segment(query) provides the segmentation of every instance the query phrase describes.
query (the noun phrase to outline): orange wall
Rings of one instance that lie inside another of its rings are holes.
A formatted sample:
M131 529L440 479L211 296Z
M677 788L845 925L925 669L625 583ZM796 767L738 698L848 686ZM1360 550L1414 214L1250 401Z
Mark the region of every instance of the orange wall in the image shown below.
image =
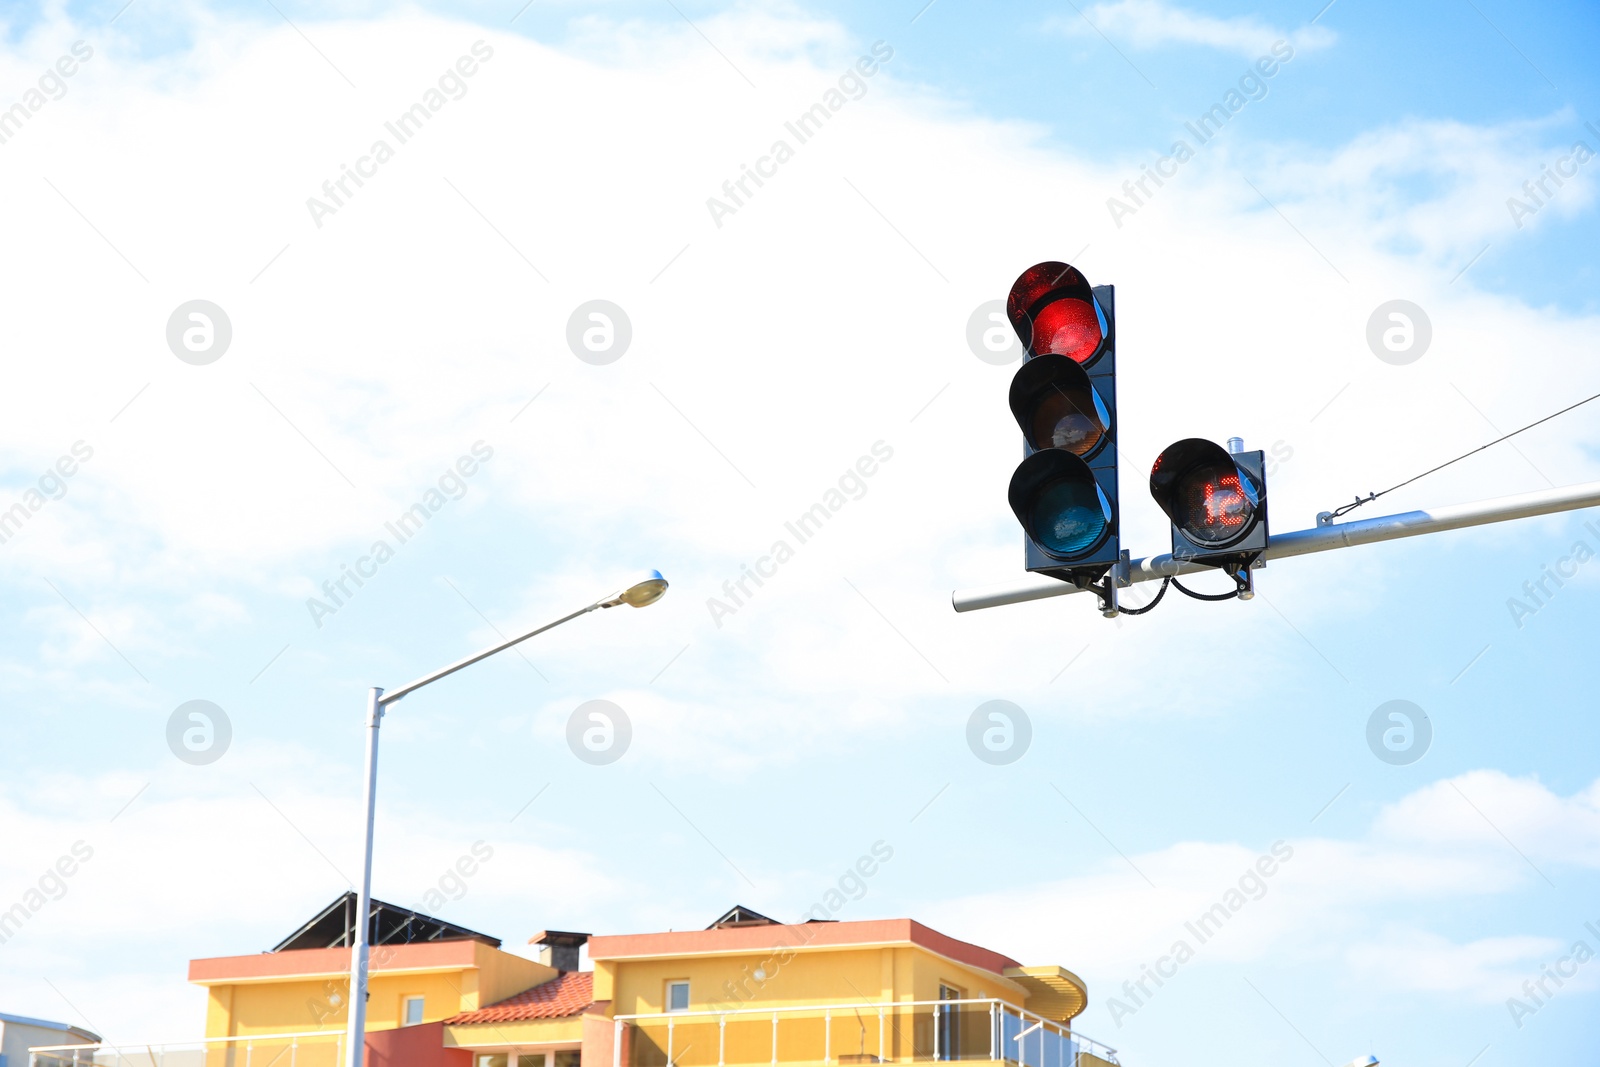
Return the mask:
M206 1036L231 1036L344 1029L347 1024L348 949L316 949L191 961L190 980L209 986ZM482 943L467 941L377 947L372 950L369 978L368 1028L377 1030L399 1027L404 997L420 995L425 998L424 1021L436 1021L501 1000L556 976L553 969Z
M737 955L608 961L611 1000L614 1014L644 1014L665 1011L665 987L670 980L690 981L690 1010L719 1010L733 1007L818 1005L938 999L941 983L958 988L969 998L996 997L1021 1006L1026 994L1010 979L914 945L812 950L779 944L760 951Z

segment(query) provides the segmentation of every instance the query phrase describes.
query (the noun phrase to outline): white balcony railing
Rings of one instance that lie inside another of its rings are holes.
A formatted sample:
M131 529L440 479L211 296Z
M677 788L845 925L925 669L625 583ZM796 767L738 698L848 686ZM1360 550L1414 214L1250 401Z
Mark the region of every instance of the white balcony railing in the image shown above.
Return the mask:
M825 1007L745 1008L616 1016L612 1067L762 1067L766 1065L812 1063L829 1067L970 1060L1000 1061L1023 1067L1087 1067L1085 1056L1119 1065L1116 1050L1062 1025L994 999L842 1004ZM343 1062L343 1032L320 1031L131 1045L91 1044L40 1046L29 1049L29 1067L339 1067Z
M1115 1050L1064 1026L996 999L849 1003L824 1007L736 1008L616 1016L612 1067L737 1067L805 1063L824 1067L968 1060L1003 1061L1023 1067L1084 1067L1085 1055L1119 1065Z
M341 1031L319 1031L220 1038L209 1038L180 1042L129 1045L89 1044L30 1047L28 1067L341 1067L345 1034Z

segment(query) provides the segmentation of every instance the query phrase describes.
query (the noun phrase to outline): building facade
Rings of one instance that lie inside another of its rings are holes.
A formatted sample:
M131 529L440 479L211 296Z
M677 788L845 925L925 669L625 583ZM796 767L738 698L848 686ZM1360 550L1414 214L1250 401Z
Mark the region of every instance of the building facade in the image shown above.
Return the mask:
M94 1043L99 1041L98 1036L82 1028L72 1025L27 1017L0 1013L0 1067L28 1067L31 1047L59 1044Z
M506 952L495 938L374 902L367 1039L374 1067L436 1064L454 1067L762 1067L801 1064L823 1067L958 1060L1036 1067L1090 1067L1117 1062L1115 1052L1073 1031L1071 1023L1088 1002L1085 983L1060 965L1028 965L906 919L780 923L738 906L704 929L604 936L545 930L529 940L541 950L539 962ZM273 1043L291 1042L297 1067L334 1067L342 1056L353 901L346 895L269 953L191 961L189 980L208 988L207 1039L218 1049L244 1041L266 1063ZM579 970L579 949L586 948L592 970Z

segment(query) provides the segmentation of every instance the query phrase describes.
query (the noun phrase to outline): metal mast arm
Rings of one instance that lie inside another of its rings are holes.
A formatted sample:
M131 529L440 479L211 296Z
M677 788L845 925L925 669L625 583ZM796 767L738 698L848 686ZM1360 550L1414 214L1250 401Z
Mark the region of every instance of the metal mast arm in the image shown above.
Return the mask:
M380 698L380 704L385 706L430 683L434 682L573 619L605 606L603 602L597 602L552 622L490 647L386 693Z
M1272 535L1262 558L1278 559L1492 523L1600 506L1600 481L1428 510L1420 510ZM1031 578L979 589L954 591L951 598L955 611L963 612L1083 592L1079 587L1049 578ZM1169 553L1130 561L1126 581L1130 584L1216 569L1176 559Z

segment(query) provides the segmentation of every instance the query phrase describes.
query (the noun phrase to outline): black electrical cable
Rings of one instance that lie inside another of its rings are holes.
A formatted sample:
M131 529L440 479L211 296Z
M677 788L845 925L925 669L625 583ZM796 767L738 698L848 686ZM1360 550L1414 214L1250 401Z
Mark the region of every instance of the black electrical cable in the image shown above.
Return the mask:
M1169 586L1174 587L1187 596L1202 601L1217 602L1235 599L1239 597L1239 589L1223 594L1205 594L1190 589L1181 584L1175 577L1169 576L1163 579L1160 589L1150 603L1141 608L1134 609L1118 606L1118 613L1133 616L1145 614L1154 609L1161 601L1165 595Z
M1240 592L1236 589L1224 594L1206 594L1191 590L1184 586L1174 578L1168 579L1179 591L1192 598L1203 601L1223 601L1237 598Z
M1173 584L1174 579L1168 577L1163 579L1161 587L1151 602L1142 608L1132 609L1118 606L1118 613L1128 615L1141 615L1152 610L1160 603L1166 592L1169 584Z
M1377 493L1371 493L1365 498L1358 497L1351 503L1342 506L1331 512L1330 517L1337 518L1354 509L1473 455L1596 399L1600 399L1600 393L1591 396L1519 429L1513 431L1403 482Z

